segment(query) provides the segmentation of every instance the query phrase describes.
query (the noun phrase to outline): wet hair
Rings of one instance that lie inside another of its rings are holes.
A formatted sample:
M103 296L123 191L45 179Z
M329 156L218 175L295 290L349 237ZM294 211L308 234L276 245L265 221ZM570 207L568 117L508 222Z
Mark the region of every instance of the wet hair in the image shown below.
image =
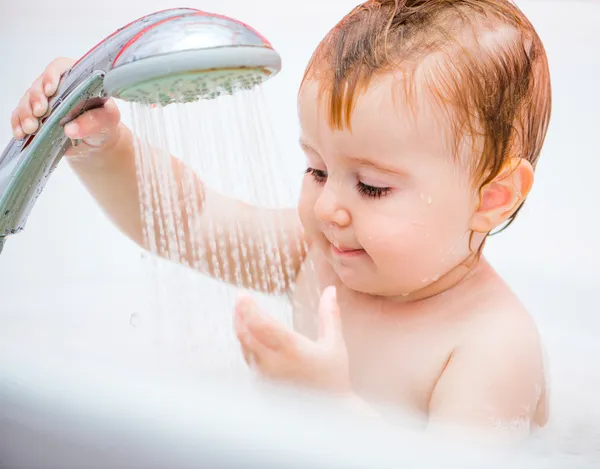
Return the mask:
M509 158L516 157L528 160L535 169L547 131L551 110L551 89L549 69L544 47L533 26L518 7L508 0L370 0L356 7L337 24L320 43L310 60L302 82L318 80L320 99L325 99L330 125L337 129L350 128L353 109L357 98L379 74L400 73L408 96L417 87L427 91L448 117L455 137L455 152L470 137L474 153L469 162L474 183L480 190L498 176ZM502 229L507 227L518 213L520 206Z

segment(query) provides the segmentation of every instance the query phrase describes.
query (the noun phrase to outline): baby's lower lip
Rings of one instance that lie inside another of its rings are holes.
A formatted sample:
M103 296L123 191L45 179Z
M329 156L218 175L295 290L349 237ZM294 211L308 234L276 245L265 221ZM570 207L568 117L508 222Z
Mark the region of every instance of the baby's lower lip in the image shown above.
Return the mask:
M332 253L336 256L345 257L354 257L363 254L365 251L362 249L339 249L332 244L331 249Z

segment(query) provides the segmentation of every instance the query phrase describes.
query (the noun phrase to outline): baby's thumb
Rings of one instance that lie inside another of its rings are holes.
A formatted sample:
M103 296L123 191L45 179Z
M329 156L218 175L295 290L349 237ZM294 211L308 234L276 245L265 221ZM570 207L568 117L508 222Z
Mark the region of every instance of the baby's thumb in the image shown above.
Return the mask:
M324 290L319 303L319 337L318 341L323 344L329 346L334 346L343 341L342 328L338 303L337 304L336 289L334 286L329 286Z
M86 112L73 121L66 124L64 129L65 135L71 139L75 146L83 141L85 147L97 149L104 147L111 142L115 140L118 135L118 127L120 120L120 113L118 108L114 102L108 101L103 107L97 108Z

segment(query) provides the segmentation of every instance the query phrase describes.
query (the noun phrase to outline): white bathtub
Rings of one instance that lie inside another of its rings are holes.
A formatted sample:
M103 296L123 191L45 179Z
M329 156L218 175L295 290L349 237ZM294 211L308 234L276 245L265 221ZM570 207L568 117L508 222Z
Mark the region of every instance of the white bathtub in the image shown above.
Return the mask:
M205 354L162 353L151 343L146 312L152 299L138 250L114 230L65 166L58 167L32 213L25 231L9 239L0 259L0 467L131 467L147 467L147 458L182 464L185 451L199 467L353 467L375 468L392 467L468 467L463 458L474 458L473 467L501 465L499 461L466 451L406 435L389 435L376 445L378 434L359 426L341 425L325 431L296 400L279 405L249 389L207 379L206 369L219 378L244 369L230 330L230 311L223 305L223 316L213 311L208 328L196 327ZM600 383L600 350L597 288L600 262L597 179L600 171L598 125L600 60L597 23L600 13L598 1L519 1L546 42L552 72L554 92L553 118L531 198L513 226L490 243L488 256L534 314L547 349L552 405L552 420L523 460L509 467L574 469L600 466L600 407L596 401ZM0 142L9 141L9 114L26 87L55 55L80 56L114 29L149 11L181 5L179 1L159 0L124 5L120 0L106 0L94 6L93 22L88 8L71 0L2 4L7 13L0 16L0 44L13 44L0 54L10 73L2 76L6 99L0 100ZM258 2L205 0L201 7L244 19L270 37L285 61L282 76L270 83L265 95L273 111L275 133L293 171L302 171L303 158L297 146L296 89L305 64L321 36L355 4L356 0L306 0L301 8L290 8L286 2Z
M122 360L112 365L95 363L88 358L62 357L54 351L53 359L35 353L3 354L0 360L0 468L54 467L59 468L186 468L190 467L225 468L325 468L329 469L342 468L485 468L570 469L597 467L598 459L585 452L575 453L568 448L552 446L550 441L536 442L524 451L516 453L495 452L470 445L462 440L441 439L409 431L393 430L333 412L326 402L310 401L309 396L280 394L244 379L225 381L186 375L173 370L157 373L138 368L128 370ZM591 436L579 431L577 437L582 439Z
M218 350L232 352L215 358L214 345L201 344L194 355L166 342L161 348L152 342L152 329L140 327L144 316L131 318L129 308L141 309L135 293L130 291L131 305L118 298L119 308L110 309L109 301L90 302L102 288L37 288L34 295L16 291L10 308L16 313L0 342L0 467L160 467L163 461L171 467L301 467L381 467L506 467L507 461L484 453L475 448L399 430L392 432L328 412L329 407L290 395L271 394L271 390L258 387L245 370L231 334L228 338L230 317L212 321L210 335L220 336ZM528 443L518 459L510 459L511 467L536 468L593 468L600 462L600 410L596 400L600 371L589 362L600 355L592 314L565 327L564 315L572 306L572 298L563 294L570 290L583 305L594 300L592 286L572 285L566 278L553 283L549 275L532 278L524 274L522 278L513 277L521 295L538 320L546 348L552 395L552 417L548 426ZM31 308L30 303L39 304L41 296L53 304L47 310ZM540 282L548 288L535 288L531 281ZM212 360L205 359L212 349Z

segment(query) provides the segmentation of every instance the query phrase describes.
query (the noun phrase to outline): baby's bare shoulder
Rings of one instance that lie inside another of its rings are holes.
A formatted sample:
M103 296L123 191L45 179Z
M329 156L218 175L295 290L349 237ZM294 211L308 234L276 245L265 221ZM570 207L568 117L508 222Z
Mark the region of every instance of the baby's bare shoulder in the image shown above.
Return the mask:
M541 343L538 329L533 317L512 291L504 284L500 282L493 285L488 292L465 305L468 310L467 319L464 323L459 348L482 353L486 357L485 350L494 356L496 352L504 354L508 362L511 355L515 355L515 360L525 366L529 360L531 365L537 366L541 356ZM482 288L484 294L486 289Z
M543 403L546 385L544 373L542 345L535 321L522 304L507 291L497 294L489 294L481 299L464 305L468 310L462 322L460 337L447 365L435 388L430 404L431 415L441 419L450 418L464 419L473 422L507 422L514 421L543 423L545 419L539 416L546 412Z
M480 355L482 360L487 359L494 362L494 365L500 367L504 364L507 372L515 372L515 367L534 372L541 366L542 354L541 342L538 329L533 319L524 307L509 308L505 306L498 309L492 307L478 311L466 327L468 333L463 336L460 348Z
M463 285L463 289L458 296L461 300L457 302L462 317L461 324L463 332L460 340L462 347L482 347L486 348L509 343L516 345L520 342L523 347L532 346L534 350L539 344L538 330L534 320L526 308L506 282L487 264L486 264L475 278Z

